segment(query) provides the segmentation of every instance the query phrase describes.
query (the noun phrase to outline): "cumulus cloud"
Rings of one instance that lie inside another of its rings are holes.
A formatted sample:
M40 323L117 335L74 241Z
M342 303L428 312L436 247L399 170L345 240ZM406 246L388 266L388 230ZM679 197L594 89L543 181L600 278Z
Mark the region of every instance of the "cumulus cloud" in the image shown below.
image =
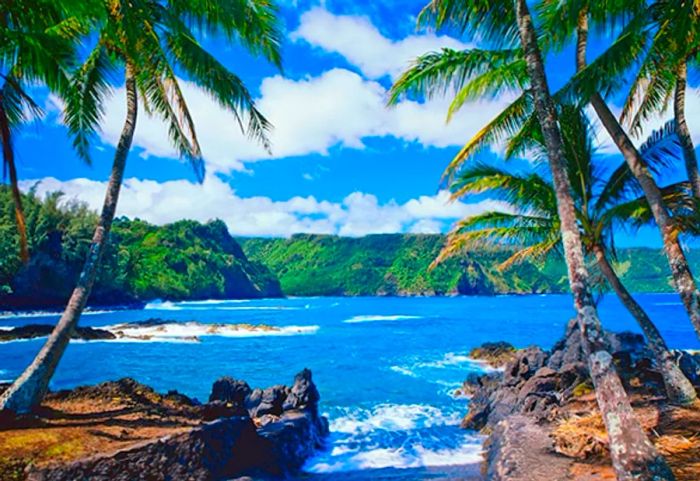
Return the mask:
M258 106L275 127L271 135L273 156L241 134L234 117L211 100L191 83L183 82L183 92L191 108L202 150L210 171L226 173L235 170L244 170L246 162L313 154L326 155L331 147L338 146L355 149L363 149L365 139L375 137L391 137L408 142L416 142L423 146L443 147L461 145L480 129L486 121L499 113L513 98L506 96L493 100L485 100L467 105L446 125L445 120L448 104L447 100L437 100L424 103L406 100L389 110L386 106L386 89L378 82L364 79L359 75L346 69L337 68L325 72L319 76L295 80L277 76L264 79ZM133 144L142 148L145 156L178 157L167 138L167 129L160 120L143 114L138 120ZM120 87L106 105L107 115L101 131L102 141L116 146L121 130L125 112L124 89Z
M292 40L304 41L325 51L340 54L350 63L358 68L369 78L378 79L387 75L393 78L397 77L410 63L414 58L429 51L437 50L444 47L456 49L464 49L470 46L451 37L435 35L431 33L412 35L400 40L393 40L385 37L367 17L352 15L335 15L322 7L316 7L301 15L299 27L290 36Z
M319 200L312 196L304 197L297 196L283 201L274 201L267 197L239 197L229 184L217 176L209 175L201 185L184 180L169 181L160 183L152 180L128 179L124 182L117 214L145 220L157 224L164 224L186 218L204 222L216 218L223 219L233 235L252 236L287 236L297 233L320 233L358 236L374 233L417 232L439 232L456 219L494 209L508 209L507 203L486 199L475 203L456 202L446 205L450 194L441 191L434 196L423 196L401 203L392 200L381 204L375 195L359 192L351 193L339 202ZM48 192L63 191L66 199L75 199L86 202L94 210L101 206L105 190L105 182L80 178L64 181L49 177L40 180L36 193L42 197ZM36 184L37 179L21 182L25 190Z

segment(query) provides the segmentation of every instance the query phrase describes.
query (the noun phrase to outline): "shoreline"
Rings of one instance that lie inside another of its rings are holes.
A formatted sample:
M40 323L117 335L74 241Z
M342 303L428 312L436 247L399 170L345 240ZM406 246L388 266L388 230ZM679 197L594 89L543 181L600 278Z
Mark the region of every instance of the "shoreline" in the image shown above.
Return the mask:
M83 315L93 315L115 311L142 310L160 310L156 307L147 307L152 304L163 303L179 304L184 303L210 303L270 301L314 299L396 299L433 298L437 299L468 298L488 298L519 297L570 296L569 292L526 293L518 292L510 293L478 294L468 295L455 293L451 294L398 294L364 295L311 295L305 296L285 295L274 297L226 298L160 299L153 299L123 304L89 304ZM0 303L0 319L11 317L53 316L62 314L65 303L60 303L48 305L38 305L34 307L22 307L14 309ZM675 291L645 291L643 292L633 292L632 295L663 295L678 296ZM604 295L614 297L614 293L605 291Z
M265 389L252 389L243 381L224 376L213 383L208 402L203 404L175 391L160 395L150 387L128 378L50 393L42 405L31 415L16 416L8 412L0 412L1 437L0 442L0 478L9 481L73 481L77 479L131 481L135 479L227 479L250 475L266 479L284 477L298 473L307 459L322 447L328 434L328 420L319 413L318 405L320 397L309 370L305 369L296 375L291 386L276 385Z

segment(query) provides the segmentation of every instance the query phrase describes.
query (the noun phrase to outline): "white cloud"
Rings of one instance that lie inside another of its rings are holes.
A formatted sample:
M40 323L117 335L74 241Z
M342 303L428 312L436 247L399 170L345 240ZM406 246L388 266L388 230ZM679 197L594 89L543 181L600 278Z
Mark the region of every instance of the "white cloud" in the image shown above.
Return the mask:
M299 27L289 36L294 40L303 40L326 51L342 55L347 61L356 66L369 78L378 79L387 75L393 78L397 77L410 63L413 59L419 55L445 47L456 49L464 49L470 46L451 37L435 35L431 33L413 35L397 41L385 37L367 17L352 15L335 15L321 7L316 7L301 15Z
M283 201L274 201L267 197L239 197L230 185L217 176L208 176L202 185L183 180L168 181L160 183L152 180L126 179L122 189L117 214L145 220L157 224L163 224L187 218L204 222L216 218L223 219L232 234L248 236L288 236L295 233L322 233L357 236L373 233L414 232L439 232L441 228L457 218L495 209L504 209L508 206L501 201L485 200L474 203L457 202L446 205L449 196L445 191L432 196L422 196L404 203L393 201L382 203L372 194L357 192L351 193L340 202L331 202L309 197L296 197ZM36 192L41 196L48 192L63 190L67 199L77 199L85 202L95 210L101 206L105 190L105 182L83 179L61 181L51 177L41 179ZM22 181L22 186L25 190L35 184L37 180Z
M192 84L183 81L183 91L191 108L201 146L209 171L227 173L233 170L244 170L245 163L266 159L315 154L327 155L332 146L360 149L364 147L364 139L372 137L392 137L408 142L416 142L423 146L443 147L461 145L479 130L487 120L499 113L513 98L505 96L496 100L487 100L466 105L449 124L444 124L448 105L447 99L423 103L407 100L390 109L386 108L386 90L382 85L374 81L364 79L356 73L340 68L327 71L319 76L296 80L275 76L263 80L258 106L275 127L272 133L273 157L241 134L233 116L225 111ZM141 110L133 143L142 148L145 156L176 157L167 136L167 130L160 120L148 116ZM109 144L116 145L122 126L125 111L124 91L121 87L107 103L107 115L102 127L102 140Z

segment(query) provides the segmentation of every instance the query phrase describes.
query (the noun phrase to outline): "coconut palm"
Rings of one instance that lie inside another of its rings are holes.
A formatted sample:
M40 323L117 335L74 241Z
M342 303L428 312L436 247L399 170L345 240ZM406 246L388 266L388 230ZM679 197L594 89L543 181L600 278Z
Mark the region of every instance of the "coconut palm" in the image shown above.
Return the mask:
M23 262L28 262L29 256L25 217L23 211L13 144L14 132L23 125L42 115L42 109L33 96L34 92L27 87L38 85L46 86L56 93L61 93L68 85L68 71L74 62L77 43L86 26L85 8L88 3L72 0L17 0L0 4L0 143L2 147L4 172L9 177L20 244L20 256Z
M102 116L105 97L111 89L109 79L119 73L123 74L126 96L126 118L116 149L103 207L81 275L56 328L31 364L0 399L0 407L23 413L38 405L46 392L51 378L85 306L95 279L115 213L127 158L135 131L139 103L148 114L156 115L166 123L172 143L182 157L188 160L201 180L204 175L203 160L193 121L175 69L180 69L189 79L235 116L241 129L267 147L268 122L256 109L252 98L241 79L227 69L197 41L193 31L221 34L279 65L279 31L275 5L268 0L103 0L94 13L100 24L95 33L96 43L83 64L74 74L71 89L65 97L66 104L64 120L75 140L75 147L83 157L88 158L90 141Z
M685 110L685 101L689 66L696 67L700 62L700 9L697 4L691 0L657 0L641 14L648 18L651 41L643 53L642 61L622 112L622 120L627 123L633 133L640 133L643 123L651 117L666 110L672 102L675 123L674 128L682 151L688 177L695 197L700 199L700 174L695 148L687 122Z
M633 7L629 13L631 20L627 21L616 39L606 51L589 64L586 60L590 20L599 23L606 19L608 2L593 2L581 0L543 0L540 6L544 18L556 19L567 18L567 21L557 22L558 27L545 22L548 28L562 31L553 38L564 39L573 37L576 42L576 59L577 73L568 85L563 89L562 96L568 95L583 103L590 103L601 123L617 147L643 191L661 235L663 245L674 283L696 332L700 337L700 294L679 238L680 233L664 200L661 190L639 151L606 102L604 95L619 90L625 71L642 55L650 41L651 31L646 27L648 20L638 13L638 4L636 0L628 3ZM619 7L618 2L612 1L613 6ZM613 12L618 16L623 9Z
M616 273L611 262L615 258L614 229L624 225L638 226L651 220L651 215L643 198L639 198L638 186L625 163L613 170L603 168L604 163L594 162L593 133L587 117L575 106L563 106L559 116L567 162L567 171L572 189L582 242L586 255L593 256L602 275L644 332L664 381L669 400L675 403L688 404L696 400L696 390L680 370L660 333L645 311L625 287ZM445 246L435 263L469 248L491 244L505 246L515 250L499 267L503 269L526 259L541 259L561 246L561 235L557 214L555 192L548 177L532 170L521 173L487 164L465 166L452 186L453 199L484 193L506 200L515 211L505 210L487 212L461 220L449 235ZM539 130L533 136L510 146L511 151L527 150L540 166L546 159L546 153ZM665 201L683 212L692 197L684 191L685 185L672 185L665 189ZM658 158L650 165L659 167Z
M606 343L590 287L589 275L584 262L583 248L578 228L557 114L548 84L536 31L526 0L476 0L468 2L453 0L432 0L421 14L422 21L431 23L438 28L449 26L461 32L468 30L500 50L511 49L510 76L488 76L488 67L477 69L470 65L462 69L453 62L430 69L417 62L394 85L390 101L395 101L407 92L432 94L452 88L465 100L503 89L521 87L519 100L485 128L497 129L500 133L518 129L518 115L534 111L536 120L539 123L553 181L563 248L580 329L599 406L606 424L614 466L619 480L646 479L674 479L667 465L649 441L635 417L606 347ZM483 130L477 136L482 142L486 135ZM457 167L452 163L451 172Z

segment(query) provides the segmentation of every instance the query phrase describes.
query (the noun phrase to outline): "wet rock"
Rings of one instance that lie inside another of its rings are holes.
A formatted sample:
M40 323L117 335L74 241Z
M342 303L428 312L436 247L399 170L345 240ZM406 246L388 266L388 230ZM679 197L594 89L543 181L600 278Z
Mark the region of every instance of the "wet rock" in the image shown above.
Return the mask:
M0 330L0 342L3 342L22 339L30 339L49 336L53 330L55 326L51 325L37 324L31 324L25 326L15 327L8 330ZM88 327L76 327L71 336L72 339L89 340L109 340L116 339L115 335L109 331L103 329Z
M305 368L295 376L294 383L282 406L284 410L297 409L311 409L315 411L320 397L318 390L312 380L312 375L311 371Z
M268 415L267 420L258 430L258 434L266 440L270 442L273 448L270 461L267 466L275 466L270 472L276 475L297 472L308 458L316 451L324 446L324 439L329 433L328 421L307 409L286 411L279 419L275 419Z

